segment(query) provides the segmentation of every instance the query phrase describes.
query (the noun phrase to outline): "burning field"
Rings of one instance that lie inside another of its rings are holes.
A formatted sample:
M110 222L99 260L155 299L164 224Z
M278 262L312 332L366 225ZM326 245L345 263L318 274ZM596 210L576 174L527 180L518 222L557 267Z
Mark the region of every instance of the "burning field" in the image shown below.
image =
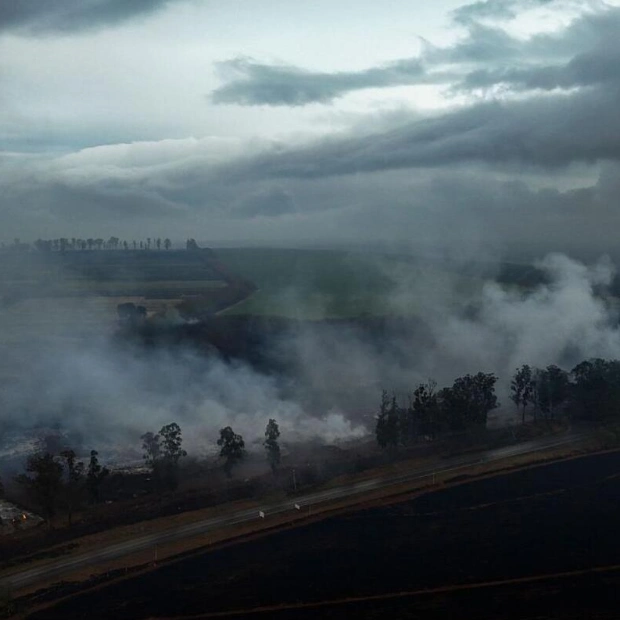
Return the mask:
M617 499L619 490L620 452L616 451L537 467L460 485L401 503L358 511L199 555L73 598L30 618L77 618L210 617L211 613L229 612L232 617L252 616L261 610L266 617L282 618L329 617L379 618L392 611L398 617L444 618L467 612L465 618L617 618L614 595L619 581L620 548L617 530Z

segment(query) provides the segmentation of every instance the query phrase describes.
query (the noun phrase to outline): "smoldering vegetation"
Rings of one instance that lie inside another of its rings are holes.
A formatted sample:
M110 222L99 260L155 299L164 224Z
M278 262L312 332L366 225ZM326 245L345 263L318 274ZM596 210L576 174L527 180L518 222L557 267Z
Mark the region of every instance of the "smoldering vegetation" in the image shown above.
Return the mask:
M140 435L173 421L182 425L187 452L201 457L215 454L218 429L230 425L244 436L248 449L261 448L266 420L277 418L282 434L282 443L315 440L329 442L360 438L372 433L382 388L403 396L430 378L447 385L460 375L482 371L497 373L500 405L497 415L508 423L517 415L508 397L510 377L519 365L526 363L541 367L554 364L568 369L590 357L620 358L620 339L616 301L609 292L614 280L614 267L606 258L587 266L557 253L538 262L528 283L472 265L452 265L438 277L437 272L414 269L407 263L372 258L393 284L383 300L384 315L335 320L308 321L252 316L213 316L198 322L177 320L150 322L133 329L119 329L109 316L103 321L93 321L90 308L81 301L64 306L63 329L40 322L18 340L5 331L2 347L3 367L16 369L2 380L0 431L5 454L19 450L16 437L52 429L70 434L72 445L87 450L95 446L108 462L140 461ZM74 338L79 326L96 322L100 327ZM479 279L477 286L463 287L463 276ZM45 317L46 301L41 300L37 318Z

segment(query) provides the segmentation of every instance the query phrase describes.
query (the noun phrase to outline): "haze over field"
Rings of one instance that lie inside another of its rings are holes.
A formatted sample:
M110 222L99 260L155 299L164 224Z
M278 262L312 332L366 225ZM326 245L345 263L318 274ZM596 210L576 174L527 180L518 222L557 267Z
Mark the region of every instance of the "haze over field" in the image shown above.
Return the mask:
M504 259L538 260L549 281L529 291L506 291L492 281L465 295L456 275L441 280L368 255L391 284L381 299L387 315L404 316L415 306L418 327L395 322L379 341L351 326L320 332L301 326L274 345L278 355L296 368L297 380L264 374L241 362L232 365L186 351L140 356L102 340L52 346L46 340L18 353L23 368L0 395L5 428L60 423L104 443L122 437L137 447L139 434L173 420L191 430L195 447L214 443L216 430L229 422L253 441L273 416L289 436L358 437L367 431L382 387L404 393L431 376L444 385L465 372L495 372L501 377L500 398L505 404L509 377L518 364L571 366L589 356L620 357L617 311L594 293L605 292L615 274L620 186L620 2L594 0L385 1L319 0L302 6L288 1L112 0L24 0L0 5L0 226L4 240L117 235L127 239L163 235L178 240L191 236L211 246L356 247L448 257L459 265ZM15 315L5 308L0 341L7 343ZM2 367L11 367L16 350L4 346ZM293 305L299 297L293 287L281 294Z
M499 376L500 420L509 421L517 414L509 398L509 381L516 366L526 363L541 367L555 363L567 369L590 357L620 358L620 335L617 311L595 293L605 290L615 272L605 260L589 268L562 255L552 255L539 264L549 281L527 292L518 289L510 291L490 281L469 297L458 290L459 277L448 278L439 285L435 272L409 279L406 271L392 270L393 291L384 296L386 320L376 324L370 319L333 323L293 322L271 335L266 328L262 354L266 362L257 364L248 359L226 361L213 347L205 349L203 340L196 340L196 346L136 349L112 340L93 325L93 307L82 303L64 306L62 322L32 313L32 323L17 342L2 342L3 368L15 371L9 381L3 380L0 404L3 414L0 429L6 432L55 427L70 432L77 445L96 446L110 458L139 459L140 434L175 420L186 430L186 446L195 454L214 454L218 429L229 424L244 434L250 450L261 450L260 442L268 418L277 418L286 442L319 438L324 441L359 438L372 432L381 389L390 389L404 399L420 383L432 378L445 386L464 373L493 372ZM90 326L89 337L75 337L79 325ZM110 330L110 315L100 314L94 316ZM414 318L404 318L413 304L417 310ZM244 338L230 333L224 339ZM5 321L10 318L10 310L5 310ZM5 331L15 324L5 322Z

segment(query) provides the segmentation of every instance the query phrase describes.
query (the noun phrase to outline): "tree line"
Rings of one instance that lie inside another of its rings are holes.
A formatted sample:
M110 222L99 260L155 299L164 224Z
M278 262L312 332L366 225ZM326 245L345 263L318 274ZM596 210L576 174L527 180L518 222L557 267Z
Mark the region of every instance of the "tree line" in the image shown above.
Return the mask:
M92 238L62 237L50 239L37 238L32 244L21 242L20 238L15 238L11 244L6 245L3 241L0 245L1 249L25 252L34 249L40 252L57 252L64 253L68 251L119 250L131 250L171 249L172 245L170 238L154 238L123 240L111 235L108 239L99 238ZM193 251L200 249L194 238L188 238L185 245L186 250Z
M468 374L456 379L452 386L438 389L435 381L431 380L419 384L408 397L406 404L399 403L395 395L383 390L375 427L376 440L382 448L395 448L400 445L407 445L422 439L433 440L440 435L486 427L488 414L499 405L495 391L497 377L492 373L478 373L474 375ZM510 383L510 398L520 413L524 425L528 416L535 421L550 421L561 415L593 422L607 422L620 418L620 361L594 358L579 363L569 372L555 365L539 368L525 364L516 369Z
M84 239L74 237L70 238L38 239L33 243L33 247L37 250L43 252L59 252L63 253L69 251L82 250L117 250L121 249L125 250L134 249L149 250L153 248L159 250L163 248L167 250L171 249L172 243L169 238L151 238L149 237L144 240L122 240L117 237L111 236L107 240L102 238L90 238Z
M620 360L607 360L599 358L594 358L580 362L569 372L551 364L543 369L524 365L517 369L511 381L511 400L520 410L524 424L528 414L535 420L548 420L560 415L569 415L575 419L601 423L617 420L620 414Z
M395 395L389 396L387 391L383 390L375 431L378 444L383 448L395 448L399 445L407 445L423 438L434 440L439 434L486 427L488 413L498 406L495 390L496 376L491 373L487 374L480 372L475 375L466 375L455 380L453 386L438 390L436 382L432 380L418 385L408 399L408 403L404 406L399 403Z
M25 472L15 479L26 491L36 505L45 521L50 524L59 510L64 510L67 517L68 526L72 524L73 515L76 509L80 508L87 499L90 504L99 502L101 485L109 473L108 468L100 464L97 450L91 450L88 462L78 461L75 451L69 448L64 448L56 455L50 451L38 451L30 455L26 461Z
M182 447L182 434L180 426L175 422L162 427L158 433L148 432L141 436L144 462L151 469L157 487L173 491L177 489L179 481L179 470L180 460L188 454ZM235 432L229 425L219 430L219 437L216 442L220 449L219 456L223 461L223 470L227 477L231 479L233 470L246 457L245 443L243 437ZM264 445L267 461L274 475L279 467L281 455L279 443L280 432L278 424L274 419L270 419L266 427Z
M100 464L97 450L92 450L87 464L79 460L75 451L67 447L54 451L42 442L36 451L27 458L25 472L17 476L15 480L26 492L50 528L55 516L62 511L66 516L68 525L72 525L74 513L83 507L86 502L92 506L101 500L101 487L111 471ZM150 468L156 492L175 491L179 486L181 460L188 454L182 447L183 440L181 427L175 422L162 426L158 433L148 432L141 436L144 463ZM242 436L236 433L228 426L220 430L217 442L220 457L223 461L223 470L228 478L232 478L233 470L246 456L245 443ZM274 475L280 464L279 427L275 419L270 419L266 427L264 445L267 461ZM0 479L0 498L3 494L2 482Z

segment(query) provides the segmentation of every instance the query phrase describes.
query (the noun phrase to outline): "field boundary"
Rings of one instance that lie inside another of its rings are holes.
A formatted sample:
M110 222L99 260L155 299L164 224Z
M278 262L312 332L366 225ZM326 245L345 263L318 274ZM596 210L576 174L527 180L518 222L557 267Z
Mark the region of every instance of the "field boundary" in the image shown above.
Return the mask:
M276 606L268 606L207 613L205 614L182 616L169 616L161 620L199 620L213 618L229 617L307 609L313 609L384 600L390 600L428 595L451 593L461 591L505 586L561 579L584 575L620 571L620 564L615 564L553 573L549 573L481 582L457 584L421 589L355 597L348 597L323 601L295 603Z

